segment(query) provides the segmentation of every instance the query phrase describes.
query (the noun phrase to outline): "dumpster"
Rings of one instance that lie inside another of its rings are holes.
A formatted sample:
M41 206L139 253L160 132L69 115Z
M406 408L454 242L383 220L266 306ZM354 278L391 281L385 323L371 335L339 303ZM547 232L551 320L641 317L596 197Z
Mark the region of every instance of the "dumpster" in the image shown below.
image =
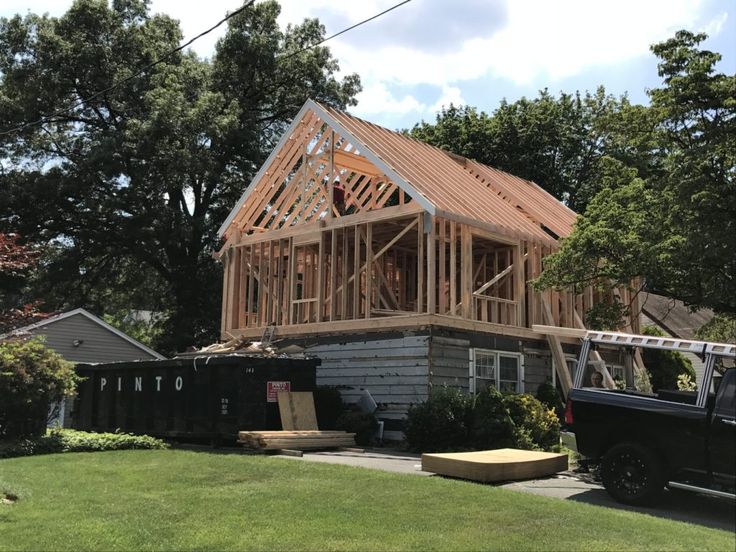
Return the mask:
M277 399L278 390L314 391L316 387L316 368L320 361L315 358L288 358L235 354L231 355L101 364L78 364L76 370L83 380L79 386L72 413L72 428L87 431L119 431L165 437L200 439L235 440L240 430L281 430Z

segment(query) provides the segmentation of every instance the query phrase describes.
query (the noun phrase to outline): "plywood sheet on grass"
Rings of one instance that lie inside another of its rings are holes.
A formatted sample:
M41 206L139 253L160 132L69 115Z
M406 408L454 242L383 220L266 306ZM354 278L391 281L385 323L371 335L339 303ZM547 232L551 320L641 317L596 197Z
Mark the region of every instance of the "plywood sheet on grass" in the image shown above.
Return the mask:
M482 482L490 482L529 479L548 476L568 469L568 456L563 454L511 449L498 449L485 451L454 453L422 454L422 470L443 475Z

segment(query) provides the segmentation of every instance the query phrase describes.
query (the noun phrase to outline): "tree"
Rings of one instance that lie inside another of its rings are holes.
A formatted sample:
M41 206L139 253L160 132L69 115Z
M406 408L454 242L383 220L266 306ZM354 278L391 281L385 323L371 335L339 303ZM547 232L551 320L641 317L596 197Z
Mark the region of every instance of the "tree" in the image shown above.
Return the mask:
M678 389L678 378L682 375L687 375L689 380L695 382L696 376L691 361L680 352L661 349L642 348L642 358L651 382L653 391ZM666 337L665 333L654 326L648 326L642 329L643 335Z
M34 247L21 243L18 235L0 233L0 288L4 292L0 296L0 334L49 316L39 310L40 306L39 302L29 303L23 303L24 289L28 274L38 264L39 251Z
M736 316L723 314L715 316L708 322L698 329L696 336L699 339L716 342L736 344Z
M630 124L622 125L621 120L646 125L645 112L640 106L632 106L625 97L615 99L601 87L594 93L561 94L556 98L543 89L535 100L523 98L511 104L505 101L490 115L468 106L443 108L433 124L422 122L409 131L412 136L436 146L509 172L537 183L558 199L563 200L574 210L582 212L600 187L600 161L607 154L649 170L643 154L649 145L639 140L632 140L629 132Z
M569 287L595 282L605 288L628 284L639 275L649 290L680 300L694 308L708 307L723 315L736 315L736 144L736 76L717 73L715 69L720 54L698 49L705 36L679 31L675 37L651 48L660 59L659 73L663 78L663 87L650 91L651 103L650 112L656 123L654 129L640 129L656 147L650 154L662 171L658 174L643 174L638 168L611 161L607 162L604 173L608 180L578 222L572 235L562 243L561 249L547 260L543 274L537 282L538 287Z
M72 363L66 361L55 352L45 347L41 338L15 339L0 341L0 430L0 439L13 439L40 435L45 432L50 404L72 394L78 380Z
M356 74L337 79L338 64L325 46L300 51L325 37L324 27L315 19L281 30L276 21L280 8L275 1L259 2L232 18L210 61L190 52L175 54L134 78L89 101L83 100L96 91L104 90L176 47L182 38L178 23L165 15L150 16L146 0L79 0L61 18L33 15L0 20L0 130L14 127L64 108L64 113L0 138L0 157L6 160L0 199L0 225L16 229L34 241L54 243L54 251L44 267L40 290L54 273L54 287L65 291L54 307L89 306L85 300L102 301L111 294L130 295L128 284L151 290L141 306L168 311L167 330L158 346L170 351L216 339L221 288L221 268L210 258L219 243L215 232L307 96L340 108L354 104L361 85Z

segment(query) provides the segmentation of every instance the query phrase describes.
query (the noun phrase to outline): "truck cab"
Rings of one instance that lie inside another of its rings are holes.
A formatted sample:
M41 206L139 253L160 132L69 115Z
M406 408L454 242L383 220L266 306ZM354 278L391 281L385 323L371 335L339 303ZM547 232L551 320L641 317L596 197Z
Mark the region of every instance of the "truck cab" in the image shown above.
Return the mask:
M665 487L687 491L701 492L724 498L736 499L736 369L736 346L732 345L607 332L589 332L584 339L565 413L566 439L580 454L600 464L601 479L608 492L618 501L631 504L645 504L656 500ZM704 373L696 389L654 389L647 387L641 351L647 347L700 355L704 362ZM623 378L615 383L601 358L617 349L626 362ZM600 371L605 385L601 385L590 374Z

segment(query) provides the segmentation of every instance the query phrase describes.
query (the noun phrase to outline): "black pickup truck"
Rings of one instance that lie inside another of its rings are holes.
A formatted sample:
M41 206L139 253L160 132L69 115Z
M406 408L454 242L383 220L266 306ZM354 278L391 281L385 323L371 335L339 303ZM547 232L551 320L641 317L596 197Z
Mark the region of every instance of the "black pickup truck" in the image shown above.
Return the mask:
M732 368L736 346L677 340L666 340L590 331L584 342L575 377L574 385L569 394L565 415L566 439L584 457L599 462L601 479L608 492L618 501L630 504L652 503L666 487L687 491L701 492L725 498L736 499L736 368ZM582 386L591 369L587 359L592 346L610 347L612 342L631 353L633 347L669 349L684 352L698 351L704 360L705 372L698 391L661 390L657 393L644 393L636 391L633 384L627 389L611 389ZM712 382L717 366L722 373L716 389Z

